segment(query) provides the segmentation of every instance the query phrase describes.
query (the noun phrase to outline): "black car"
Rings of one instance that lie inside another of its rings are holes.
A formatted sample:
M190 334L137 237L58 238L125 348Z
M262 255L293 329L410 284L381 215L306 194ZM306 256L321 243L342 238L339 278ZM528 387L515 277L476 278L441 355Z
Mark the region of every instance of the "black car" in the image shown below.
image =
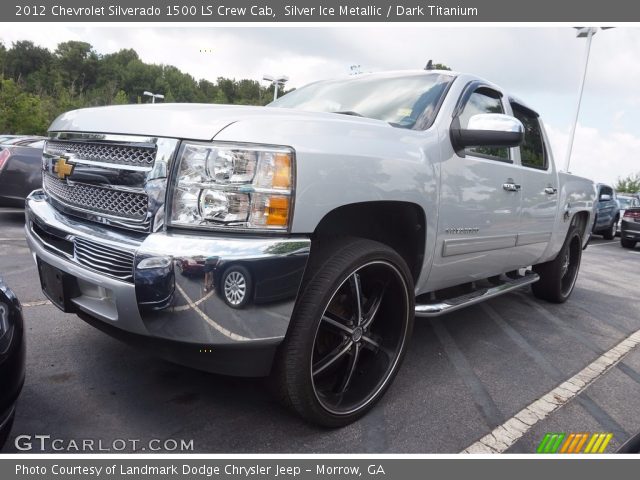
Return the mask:
M625 211L621 221L621 230L620 234L622 247L627 248L634 248L640 240L640 207L636 206L627 208Z
M44 139L37 137L19 138L12 140L7 143L0 145L0 207L24 207L24 200L30 192L41 187L42 179L42 154Z
M0 448L1 450L9 436L13 422L15 411L15 405L23 385L25 374L25 351L24 328L21 306L15 294L0 280Z

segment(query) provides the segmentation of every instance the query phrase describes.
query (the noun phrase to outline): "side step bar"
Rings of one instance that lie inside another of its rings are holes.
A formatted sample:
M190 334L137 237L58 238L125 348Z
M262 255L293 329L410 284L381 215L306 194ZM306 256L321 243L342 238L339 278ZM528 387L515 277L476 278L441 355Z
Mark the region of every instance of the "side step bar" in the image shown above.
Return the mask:
M474 292L435 303L421 304L416 304L415 309L415 315L418 317L435 317L496 297L527 285L534 283L540 279L538 274L528 271L525 275L516 279L508 279L502 284L487 288L483 288Z

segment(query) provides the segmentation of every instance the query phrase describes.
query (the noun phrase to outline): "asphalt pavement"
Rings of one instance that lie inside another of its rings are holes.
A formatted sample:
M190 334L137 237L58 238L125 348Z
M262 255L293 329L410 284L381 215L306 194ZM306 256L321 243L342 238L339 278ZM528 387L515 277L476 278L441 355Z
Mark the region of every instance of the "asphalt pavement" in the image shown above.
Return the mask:
M64 314L47 302L40 289L36 268L24 240L22 211L0 211L0 276L17 293L24 306L28 352L27 377L10 441L3 452L17 452L15 437L21 449L32 443L31 454L63 448L73 452L74 445L90 441L94 447L128 452L155 447L167 452L182 440L196 453L456 453L465 449L593 362L640 328L640 248L624 250L618 240L607 241L595 236L585 253L575 291L568 302L559 306L534 299L528 288L433 320L418 318L407 356L393 386L379 404L362 420L336 431L309 426L281 406L269 391L268 380L218 376L173 365L116 341L69 314ZM533 453L547 432L611 432L614 436L606 451L612 451L640 428L640 347L635 347L618 363L575 396L526 431L507 451L517 453Z

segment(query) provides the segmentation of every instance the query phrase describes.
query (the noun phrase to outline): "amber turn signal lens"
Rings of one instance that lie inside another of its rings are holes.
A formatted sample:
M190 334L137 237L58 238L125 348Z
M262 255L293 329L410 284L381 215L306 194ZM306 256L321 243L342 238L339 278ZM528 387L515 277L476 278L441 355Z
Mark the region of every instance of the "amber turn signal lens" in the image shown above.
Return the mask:
M268 200L268 205L266 208L267 219L266 217L266 224L270 226L288 226L289 206L289 198L282 196L271 196ZM275 178L274 183L275 185Z
M272 182L273 188L286 189L291 189L291 155L286 153L277 153L275 156L274 174Z

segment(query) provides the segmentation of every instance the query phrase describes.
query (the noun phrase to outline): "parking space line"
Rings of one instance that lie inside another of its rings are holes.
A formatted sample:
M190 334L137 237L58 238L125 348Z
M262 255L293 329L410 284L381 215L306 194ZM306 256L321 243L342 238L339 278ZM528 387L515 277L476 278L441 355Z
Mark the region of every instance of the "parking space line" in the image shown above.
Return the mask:
M51 301L47 300L42 300L38 301L26 302L21 302L21 306L24 307L31 307L47 305L52 305Z
M618 246L620 242L616 240L611 241L595 244L591 244L591 242L588 246L588 248L593 247L610 245L614 244L618 244Z
M486 302L482 307L489 318L493 320L511 339L522 351L534 361L536 365L540 368L553 380L559 382L564 378L565 374L552 363L523 336L513 327L492 307ZM616 438L626 438L630 435L607 413L585 393L575 400L606 430L615 433ZM625 366L621 361L617 368ZM634 371L629 368L629 374L633 375Z
M176 288L183 297L187 302L192 309L204 320L216 330L225 336L233 340L238 341L248 341L251 339L237 334L231 331L220 325L216 322L203 311L196 304L176 282Z
M24 237L20 237L14 238L6 237L4 238L0 238L0 241L25 241L26 243L26 238Z
M535 401L476 442L465 449L460 453L502 453L514 444L535 425L563 406L571 401L623 359L630 351L640 343L640 330L637 330L595 360L575 375Z

